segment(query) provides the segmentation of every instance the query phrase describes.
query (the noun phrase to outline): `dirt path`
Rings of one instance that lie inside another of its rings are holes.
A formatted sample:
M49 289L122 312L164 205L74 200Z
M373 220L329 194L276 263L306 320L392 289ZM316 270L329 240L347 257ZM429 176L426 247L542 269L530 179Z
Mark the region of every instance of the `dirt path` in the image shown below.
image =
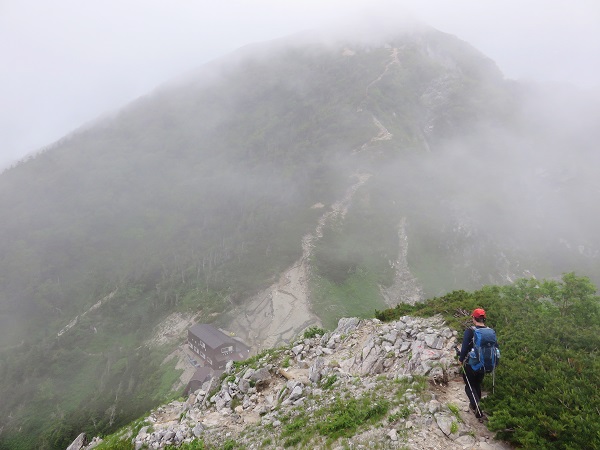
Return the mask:
M424 294L422 288L417 280L410 271L407 258L408 250L408 237L406 231L406 220L404 217L400 223L398 229L399 251L397 259L391 263L396 272L393 285L387 288L382 288L381 293L388 305L393 307L399 303L407 303L412 304L424 300ZM401 63L398 55L400 50L399 48L391 48L390 57L381 74L374 80L367 85L365 92L365 97L368 98L370 88L381 80L391 69L395 65L400 67ZM360 149L354 152L359 153L369 149L374 144L379 141L391 140L393 136L381 122L373 115L372 118L374 124L379 131L378 135L372 138L370 142L364 144Z
M358 173L354 175L357 181L349 187L343 198L334 204L319 219L314 231L302 238L303 254L299 261L285 271L278 281L264 291L242 303L238 309L229 314L226 328L232 331L252 347L255 352L287 342L308 326L321 326L320 320L312 311L309 302L309 284L310 270L308 262L315 244L323 235L323 229L334 220L344 218L357 190L369 180L371 174ZM394 263L397 273L393 286L382 292L388 303L394 305L401 301L411 303L422 300L423 296L420 286L409 270L407 260L407 239L405 231L405 220L399 226L400 249L398 258ZM368 150L379 141L391 140L393 136L375 115L371 116L378 133L352 153L357 153ZM369 97L369 89L383 78L391 69L393 65L400 65L399 48L391 48L390 57L380 75L365 87L365 97Z
M252 352L257 353L266 348L270 348L294 338L304 328L314 325L320 325L319 319L311 312L308 302L308 293L307 282L308 274L307 265L304 258L285 271L281 278L267 289L245 302L233 313L229 323L226 327L252 347Z
M252 347L254 353L288 342L299 334L306 328L312 326L322 326L319 318L312 312L309 300L309 260L316 242L323 236L323 229L335 219L344 218L357 190L369 180L370 174L359 173L354 175L357 181L349 187L342 199L335 203L320 217L313 233L305 235L302 240L303 255L294 265L287 269L277 282L264 291L246 301L236 310L231 314L226 328L232 331Z
M374 80L368 84L366 88L365 93L368 98L369 94L369 89L375 84L380 81L387 74L390 69L391 65L400 65L400 61L398 57L399 48L392 48L389 61L386 65L383 72Z
M464 382L461 376L457 376L451 379L447 385L434 386L432 390L435 393L438 400L443 403L455 405L459 409L461 419L479 438L483 438L487 441L492 441L494 433L488 430L485 423L481 423L469 409L468 400L464 388ZM508 444L500 441L494 441L493 449L498 450L504 449L509 450L515 448ZM487 394L482 392L484 398Z
M343 198L333 204L320 217L313 232L302 237L302 257L286 270L285 270L277 282L253 297L243 301L241 305L225 317L225 328L231 331L253 348L253 353L288 342L309 326L321 326L319 318L312 312L309 297L309 285L310 269L308 261L317 242L323 235L323 229L335 220L343 220L358 189L368 181L371 175L367 173L357 173L352 176L356 181L348 188ZM418 284L408 269L406 258L407 240L403 221L399 231L400 249L398 259L394 262L397 273L394 285L382 292L389 304L394 305L400 301L413 303L422 299L422 293ZM378 132L360 148L359 152L368 150L379 141L391 140L393 136L376 117L372 115L373 122ZM398 57L399 49L393 48L381 74L366 87L365 94L368 98L370 88L379 81L391 70L392 66L401 64Z
M390 140L394 137L374 114L372 114L372 121L379 131L377 135L372 138L358 149L353 150L353 154L361 153L369 149L375 143L379 141L385 141ZM398 57L398 53L399 49L393 48L391 51L390 61L385 66L383 71L376 79L369 83L365 89L365 98L363 102L363 106L365 104L369 96L369 91L371 87L380 81L389 72L391 65L400 65L400 61ZM363 107L359 107L359 111L363 111Z
M425 296L421 285L411 272L408 265L408 237L406 231L406 218L403 218L400 223L398 229L399 251L397 259L391 263L396 272L393 284L389 287L381 290L383 296L387 304L392 307L400 303L406 303L413 304L424 300Z

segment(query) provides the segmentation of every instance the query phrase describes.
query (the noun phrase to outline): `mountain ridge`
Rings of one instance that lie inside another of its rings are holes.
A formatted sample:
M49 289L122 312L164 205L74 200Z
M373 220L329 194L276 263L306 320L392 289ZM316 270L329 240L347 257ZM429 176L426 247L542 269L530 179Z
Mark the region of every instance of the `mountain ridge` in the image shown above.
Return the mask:
M98 423L98 431L111 429L144 411L166 394L179 375L174 367L159 365L173 348L145 347L156 327L173 314L185 314L223 326L228 318L223 314L272 286L303 255L303 238L314 231L320 217L348 192L356 172L372 175L355 193L345 216L326 225L310 257L309 296L311 311L329 328L342 316L368 316L386 304L412 297L402 287L418 281L424 298L459 289L508 282L524 275L555 277L572 269L592 277L598 274L597 218L592 210L598 193L588 188L595 179L593 109L572 108L590 113L576 122L546 118L520 85L504 78L492 61L459 40L429 29L366 42L350 39L311 45L279 43L277 52L264 51L260 57L243 56L221 70L221 61L213 62L203 79L171 84L72 135L0 176L0 203L5 219L0 224L0 352L1 439L16 430L36 430L39 439L28 448L49 448L65 439L74 423ZM114 291L114 298L83 317L83 313ZM76 317L80 318L68 333L56 337ZM403 248L407 264L394 264Z
M143 419L105 440L94 438L85 446L85 437L80 435L68 450L107 448L119 441L129 441L138 448L194 445L194 441L202 443L200 448L221 448L227 444L244 448L276 448L294 446L317 448L336 445L341 446L378 448L485 449L512 449L508 444L493 439L485 427L470 412L456 363L452 363L457 332L448 328L440 316L426 319L404 316L400 320L384 324L376 319L343 318L334 331L316 334L308 329L304 338L297 338L284 347L268 349L250 361L228 365L226 372L220 379L213 378L186 398L160 406ZM370 412L365 417L352 419L336 409L336 405L351 412L358 402ZM295 423L302 423L301 429L296 428Z

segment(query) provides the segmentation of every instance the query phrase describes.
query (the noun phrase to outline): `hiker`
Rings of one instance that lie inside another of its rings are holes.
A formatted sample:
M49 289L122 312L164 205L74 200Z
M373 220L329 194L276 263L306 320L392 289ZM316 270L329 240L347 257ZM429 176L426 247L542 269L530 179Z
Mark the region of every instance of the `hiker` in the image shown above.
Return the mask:
M481 393L481 386L486 372L492 372L498 362L499 354L495 333L491 328L486 327L485 323L486 319L486 314L485 310L481 308L477 308L471 314L473 326L466 329L463 337L462 346L459 353L459 360L462 365L462 375L465 382L465 390L470 402L470 409L474 412L476 417L480 419L484 417L483 413L480 407ZM482 350L481 345L490 350Z

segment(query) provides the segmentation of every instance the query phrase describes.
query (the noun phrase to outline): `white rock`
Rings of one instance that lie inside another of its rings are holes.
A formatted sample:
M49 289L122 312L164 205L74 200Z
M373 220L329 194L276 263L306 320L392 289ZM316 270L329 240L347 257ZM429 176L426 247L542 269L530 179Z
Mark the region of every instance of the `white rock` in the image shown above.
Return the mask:
M303 390L301 386L300 385L296 385L293 389L289 397L290 401L294 401L300 398L303 394Z
M388 437L394 442L398 441L398 437L396 429L391 429L387 434Z
M295 355L297 356L298 355L303 351L304 347L305 346L301 344L296 346L291 349L294 354Z

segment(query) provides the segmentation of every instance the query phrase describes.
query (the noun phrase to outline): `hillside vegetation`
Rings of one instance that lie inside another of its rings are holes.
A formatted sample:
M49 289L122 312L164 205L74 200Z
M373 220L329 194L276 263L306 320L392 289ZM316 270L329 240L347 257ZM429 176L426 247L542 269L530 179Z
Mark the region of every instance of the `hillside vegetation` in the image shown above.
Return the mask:
M600 395L600 298L596 294L596 289L587 278L570 273L563 276L562 281L522 279L509 286L487 286L474 292L456 291L416 306L400 305L393 309L378 312L377 317L384 320L392 320L406 314L432 315L441 313L460 330L464 324L458 311L483 307L488 313L487 325L496 330L501 348L501 363L496 372L494 393L483 400L483 409L489 412L489 427L501 438L526 449L600 449ZM484 386L492 392L492 376L486 376Z

